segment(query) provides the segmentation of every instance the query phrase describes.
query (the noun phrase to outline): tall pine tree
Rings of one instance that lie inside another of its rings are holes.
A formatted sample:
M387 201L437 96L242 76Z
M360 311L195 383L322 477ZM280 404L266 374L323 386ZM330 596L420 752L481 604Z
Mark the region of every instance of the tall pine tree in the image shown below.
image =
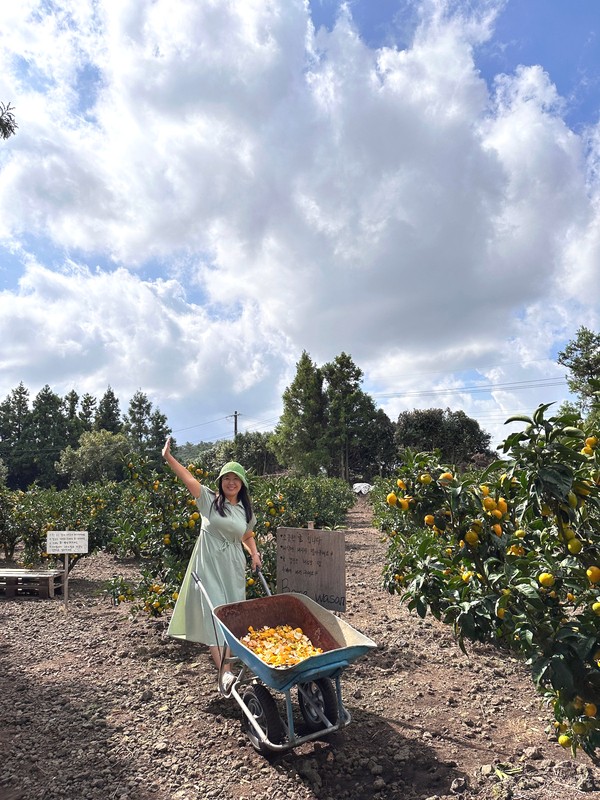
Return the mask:
M84 429L82 425L81 420L78 414L79 396L75 390L71 390L63 400L63 409L67 422L68 438L68 444L76 448L80 436Z
M350 480L350 450L360 440L361 430L369 416L365 415L366 406L365 396L360 387L363 374L348 354L343 352L331 362L323 365L322 372L326 382L327 412L327 441L331 458L331 475Z
M107 430L113 433L121 432L123 425L122 423L119 402L111 387L109 385L106 391L99 403L94 422L94 430Z
M68 445L68 431L67 420L64 414L62 399L46 384L34 399L31 412L24 427L21 439L23 443L23 473L21 480L25 479L28 484L34 480L44 487L54 486L57 482L57 474L55 470L55 462L59 459L61 451Z
M316 474L328 466L328 454L325 442L326 400L323 390L323 377L321 373L305 350L296 366L296 374L291 384L283 393L283 411L272 438L271 446L279 462L302 474Z
M91 431L94 426L94 420L96 413L97 399L88 393L85 393L82 397L78 414L82 427L82 431Z
M124 430L130 441L132 449L139 454L145 455L150 431L150 418L152 410L152 404L145 393L138 389L133 396L130 401L127 413L124 416Z
M171 434L171 429L168 425L167 417L157 408L150 413L148 434L146 444L146 449L148 457L152 465L156 468L163 465L162 450L167 437Z
M31 475L27 467L29 461L27 453L23 451L24 445L22 438L24 429L30 416L29 401L29 392L21 382L7 397L0 406L0 455L7 470L7 485L12 488L26 488Z

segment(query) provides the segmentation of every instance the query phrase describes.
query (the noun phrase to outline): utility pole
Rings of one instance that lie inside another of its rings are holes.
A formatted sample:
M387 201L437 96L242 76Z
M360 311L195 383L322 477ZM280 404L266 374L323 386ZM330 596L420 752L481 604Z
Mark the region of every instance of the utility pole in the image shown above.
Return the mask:
M238 432L238 417L239 415L237 411L238 410L234 411L233 415L230 415L226 418L230 418L233 417L234 421L234 439L237 438Z

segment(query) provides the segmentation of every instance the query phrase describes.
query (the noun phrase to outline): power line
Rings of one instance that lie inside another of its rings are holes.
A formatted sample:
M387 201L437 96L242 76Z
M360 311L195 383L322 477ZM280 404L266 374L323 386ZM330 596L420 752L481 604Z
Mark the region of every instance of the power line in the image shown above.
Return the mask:
M173 433L184 432L182 431L190 430L196 428L201 427L219 422L228 418L227 416L223 416L223 417L213 420L196 424L197 425L190 426L183 428L178 429L173 431Z
M452 369L454 368L425 370L415 373L408 373L404 371L398 374L398 377L420 377L424 375L443 374L459 374L467 372L480 372L484 370L488 370L513 366L517 366L522 367L526 364L532 364L536 363L549 362L556 365L556 361L550 358L543 358L541 359L525 359L520 362L505 362L501 364L496 364L480 366L471 366L460 369ZM387 373L386 376L388 379L394 377L394 373Z
M522 391L527 389L546 388L563 386L567 383L565 378L552 377L529 380L484 384L476 386L452 387L437 389L382 393L368 393L374 398L382 399L386 398L403 397L415 398L424 397L437 397L449 394L453 395L486 393L496 390ZM233 435L237 435L237 420L243 413L235 411L233 415L228 415L214 420L175 430L174 433L192 429L216 423L234 417L235 423ZM503 421L514 413L527 413L527 409L508 412L504 415L499 411L495 413L493 411L476 415L478 419L487 419L491 422L496 421ZM254 422L250 421L246 426L246 432L267 426L273 422L279 421L279 416ZM228 440L232 437L224 432L212 436L207 440L215 443Z
M478 386L452 387L437 389L410 391L402 391L386 393L374 393L370 396L380 398L403 397L419 397L436 396L448 394L479 393L486 393L498 389L502 389L516 391L520 391L525 389L546 388L566 385L566 379L549 378L527 381L518 381L506 383L488 384L483 384Z

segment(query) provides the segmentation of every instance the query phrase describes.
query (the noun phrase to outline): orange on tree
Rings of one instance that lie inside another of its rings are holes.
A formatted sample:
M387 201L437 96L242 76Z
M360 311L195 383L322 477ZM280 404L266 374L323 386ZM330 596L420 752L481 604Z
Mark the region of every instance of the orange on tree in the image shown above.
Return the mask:
M390 492L387 496L386 500L389 506L394 506L397 504L397 500L398 500L397 496L394 492Z
M496 509L496 501L492 498L488 496L487 496L483 498L482 504L486 511L492 511Z
M586 574L590 583L595 584L600 582L600 567L596 566L597 565L592 565L586 570Z
M555 582L555 578L553 574L546 572L541 572L538 577L538 581L543 587L548 588L552 587Z
M432 480L432 476L428 473L425 473L420 475L419 480L422 484L426 485L430 484Z
M467 543L474 546L479 542L479 537L476 531L470 530L465 534L464 538Z
M433 526L435 520L433 515L431 514L427 514L424 518L424 520L425 524L429 526Z
M577 496L572 490L568 494L568 503L571 508L576 508L578 503Z

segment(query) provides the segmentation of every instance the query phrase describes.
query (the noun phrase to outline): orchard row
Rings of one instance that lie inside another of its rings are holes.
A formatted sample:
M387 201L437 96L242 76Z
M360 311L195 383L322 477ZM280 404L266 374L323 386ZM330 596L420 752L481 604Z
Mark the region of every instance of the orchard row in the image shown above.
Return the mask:
M432 454L412 454L393 480L380 480L373 493L375 520L389 541L384 584L422 617L429 613L453 627L463 648L466 640L490 642L508 653L519 655L530 665L534 682L552 709L559 743L575 751L579 746L592 756L600 744L600 563L600 449L597 435L576 425L568 414L547 418L548 406L540 406L532 418L521 418L525 429L508 437L502 448L504 457L479 474L457 474L451 467L438 463Z
M142 610L155 617L172 608L199 530L200 518L195 501L171 473L154 469L143 458L131 457L127 462L128 481L80 485L74 484L63 490L32 488L27 491L11 491L0 488L0 544L6 559L18 558L23 566L51 565L54 558L45 552L48 530L88 530L89 552L104 550L122 558L136 557L141 565L141 580L133 583L117 576L107 588L116 602L131 601L134 611ZM257 523L255 530L258 545L263 558L263 572L273 589L276 582L276 531L279 526L305 527L312 521L316 528L333 528L344 524L347 511L354 502L354 494L344 481L334 478L255 477L251 478L251 492ZM217 477L198 464L189 464L188 469L202 482L214 487ZM259 589L248 570L248 596L253 596ZM73 553L70 559L71 570L82 556Z

